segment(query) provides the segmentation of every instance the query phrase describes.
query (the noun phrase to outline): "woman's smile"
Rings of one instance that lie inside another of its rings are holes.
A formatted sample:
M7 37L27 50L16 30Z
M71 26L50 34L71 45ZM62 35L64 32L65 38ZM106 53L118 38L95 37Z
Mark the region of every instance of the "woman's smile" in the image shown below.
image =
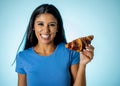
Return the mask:
M40 37L43 39L48 40L50 38L50 34L40 34Z

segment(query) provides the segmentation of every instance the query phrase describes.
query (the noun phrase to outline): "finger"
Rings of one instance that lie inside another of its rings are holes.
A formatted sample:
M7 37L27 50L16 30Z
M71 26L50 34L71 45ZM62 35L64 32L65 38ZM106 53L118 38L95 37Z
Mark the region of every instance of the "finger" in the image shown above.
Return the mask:
M88 47L94 50L95 49L94 46L93 47L90 43L88 46Z
M89 48L86 48L87 51L93 52L93 49Z
M91 59L93 59L94 54L93 51L88 51L84 49L83 52L83 54L87 56Z
M88 51L92 51L90 52L94 51L94 47L91 45L88 46L87 45L85 49Z
M83 52L81 52L81 56L82 55L88 59L90 59L88 60L92 59Z

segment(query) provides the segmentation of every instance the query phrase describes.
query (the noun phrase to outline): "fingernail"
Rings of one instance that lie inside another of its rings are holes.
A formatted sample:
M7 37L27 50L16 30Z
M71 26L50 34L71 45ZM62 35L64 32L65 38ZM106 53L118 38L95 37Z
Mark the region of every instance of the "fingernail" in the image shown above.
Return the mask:
M87 46L92 46L90 44Z
M86 46L85 48L87 49L89 47Z
M91 50L87 49L85 50L89 51Z
M85 49L82 50L85 51Z

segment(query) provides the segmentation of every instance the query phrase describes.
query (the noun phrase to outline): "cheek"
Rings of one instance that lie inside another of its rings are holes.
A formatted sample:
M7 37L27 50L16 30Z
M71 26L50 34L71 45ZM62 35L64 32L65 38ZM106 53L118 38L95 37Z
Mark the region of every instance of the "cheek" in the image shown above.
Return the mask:
M56 26L55 28L51 28L51 30L50 31L54 33L56 33L58 30Z
M36 35L39 33L40 33L41 29L38 25L35 25L34 28Z
M52 34L51 37L54 39L57 34L57 32L56 32Z
M39 31L40 32L39 30L35 30L35 34L37 38L38 38L39 34L40 35Z

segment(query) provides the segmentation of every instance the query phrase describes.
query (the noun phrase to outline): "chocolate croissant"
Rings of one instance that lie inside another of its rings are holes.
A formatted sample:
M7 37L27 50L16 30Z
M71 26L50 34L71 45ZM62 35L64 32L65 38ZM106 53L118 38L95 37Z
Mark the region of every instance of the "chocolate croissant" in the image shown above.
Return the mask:
M94 36L93 35L89 35L89 36L82 37L74 40L73 41L66 44L65 47L71 50L73 50L79 52L83 51L84 48L85 50L85 47L89 44L91 44L92 39L93 41Z

